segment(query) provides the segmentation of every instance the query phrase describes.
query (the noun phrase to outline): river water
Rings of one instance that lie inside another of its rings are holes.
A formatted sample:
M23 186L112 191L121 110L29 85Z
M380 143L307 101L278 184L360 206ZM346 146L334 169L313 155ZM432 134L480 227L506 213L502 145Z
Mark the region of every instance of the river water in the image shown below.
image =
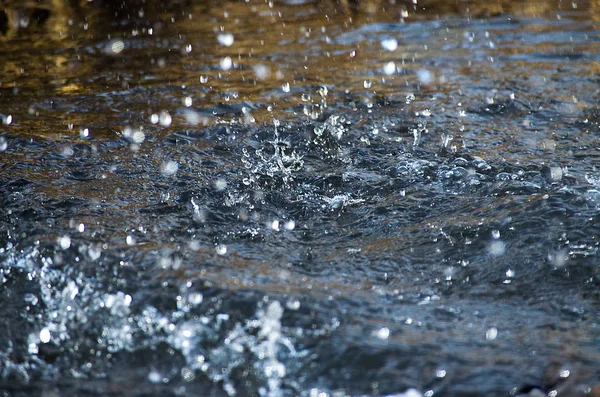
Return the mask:
M78 1L0 2L0 319L0 390L3 396L354 396L600 396L600 111L598 107L600 62L599 1L254 1Z

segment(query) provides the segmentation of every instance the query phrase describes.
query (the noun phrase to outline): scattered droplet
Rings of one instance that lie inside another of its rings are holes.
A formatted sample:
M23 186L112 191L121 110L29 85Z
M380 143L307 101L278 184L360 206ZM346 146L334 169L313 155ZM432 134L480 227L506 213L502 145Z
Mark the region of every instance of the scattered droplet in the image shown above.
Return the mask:
M493 327L486 331L486 335L485 336L487 340L493 340L497 338L498 332L497 328Z
M234 35L230 33L222 33L217 36L218 42L222 45L228 47L234 44Z
M58 239L58 242L61 248L61 249L66 250L70 248L71 244L71 240L70 236L66 235Z
M286 307L291 310L297 310L300 308L301 304L299 300L295 299L291 299L286 303Z
M39 337L41 342L44 343L49 343L51 339L51 333L49 329L47 328L43 328L40 332Z
M159 116L159 121L162 126L166 127L170 126L172 122L172 118L170 114L166 111L162 111Z
M501 256L505 253L506 249L506 245L503 241L499 240L494 240L488 244L487 249L488 253L492 256L496 257Z
M152 370L148 375L148 379L151 383L155 383L156 384L162 382L162 377L160 373L155 370Z
M90 245L88 248L88 255L92 261L96 261L97 260L101 257L101 253L102 253L101 247L94 245Z
M289 82L287 82L283 84L282 87L283 92L288 93L289 93L291 89L290 86Z
M268 67L262 64L258 64L253 67L253 69L255 74L258 79L262 80L266 79L270 75L270 71Z
M223 179L217 179L214 185L216 190L218 191L222 191L226 189L227 187L227 181Z
M169 160L162 163L160 169L162 175L167 177L172 176L176 174L178 170L178 165L177 161Z
M433 81L433 73L426 69L421 69L417 71L417 77L420 83L426 85L430 85Z
M125 46L124 42L121 40L116 40L112 42L110 46L110 50L115 54L122 52Z
M215 248L217 254L220 255L225 255L227 252L227 246L224 244L218 244Z
M376 333L376 337L382 340L386 340L388 339L390 335L390 331L389 328L385 327L381 327Z
M289 231L294 230L295 226L295 221L293 220L289 220L285 222L283 228Z
M220 66L222 70L226 71L231 69L233 65L232 59L229 57L225 57L220 60Z
M383 48L389 51L395 51L398 47L398 43L396 39L394 38L388 38L390 39L385 39L381 41L381 44Z
M384 65L383 72L387 75L389 76L394 74L396 71L396 64L392 61L391 61Z

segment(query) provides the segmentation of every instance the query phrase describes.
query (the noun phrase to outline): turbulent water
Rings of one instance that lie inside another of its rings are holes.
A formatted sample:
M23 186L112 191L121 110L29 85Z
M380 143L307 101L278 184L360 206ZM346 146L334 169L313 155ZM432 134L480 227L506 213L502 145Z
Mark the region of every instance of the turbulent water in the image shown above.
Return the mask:
M0 3L0 313L0 389L4 396L304 396L308 397L377 396L600 396L600 124L599 92L600 54L600 5L597 1L459 2L262 2L56 2Z

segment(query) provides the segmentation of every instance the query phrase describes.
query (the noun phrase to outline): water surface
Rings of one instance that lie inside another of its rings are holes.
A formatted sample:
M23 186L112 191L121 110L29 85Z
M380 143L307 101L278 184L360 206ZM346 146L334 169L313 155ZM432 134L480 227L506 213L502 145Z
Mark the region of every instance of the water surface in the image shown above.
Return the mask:
M0 299L0 314L6 325L0 333L0 388L6 395L349 396L600 396L600 205L598 80L600 3L547 1L518 2L338 2L285 1L275 2L82 2L10 3L0 6Z

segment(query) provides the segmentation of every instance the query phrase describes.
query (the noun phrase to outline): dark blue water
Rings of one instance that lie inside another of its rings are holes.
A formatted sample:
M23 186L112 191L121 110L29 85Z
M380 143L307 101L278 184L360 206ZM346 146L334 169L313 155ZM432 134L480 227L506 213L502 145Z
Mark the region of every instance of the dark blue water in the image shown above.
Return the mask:
M390 6L377 1L352 4L297 2L183 2L89 3L6 4L0 12L0 313L0 390L7 396L64 395L271 396L600 396L600 206L598 78L599 43L597 2L511 2L454 6L436 2Z

